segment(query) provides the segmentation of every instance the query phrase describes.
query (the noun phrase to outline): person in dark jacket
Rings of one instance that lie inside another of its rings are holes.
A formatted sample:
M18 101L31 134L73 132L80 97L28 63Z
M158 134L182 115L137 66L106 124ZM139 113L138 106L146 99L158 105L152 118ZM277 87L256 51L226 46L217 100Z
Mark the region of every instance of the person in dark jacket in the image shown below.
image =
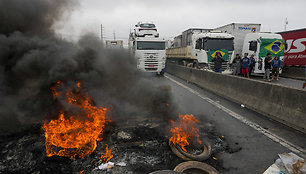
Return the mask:
M244 58L242 58L241 63L242 69L242 73L245 78L247 76L249 79L249 69L251 61L250 60L247 56L248 56L248 53L245 53L244 56Z
M214 71L218 73L222 73L222 62L226 62L225 61L222 57L221 53L219 52L217 52L215 56L216 57L212 59L212 62L214 62Z
M272 61L271 63L272 67L272 80L271 78L272 82L274 79L274 75L276 75L276 80L279 80L279 71L282 66L282 63L280 59L279 60L279 56L275 56L275 57Z
M264 78L269 82L271 82L270 77L271 66L271 62L272 62L274 58L275 57L271 58L271 53L267 53L267 55L264 61L264 65L265 65L264 67L265 71Z
M250 77L255 66L256 61L255 60L254 55L253 53L250 57L250 62L249 73Z
M233 75L239 75L241 68L241 58L238 53L237 55L236 53L236 56L233 61L232 65L233 71Z

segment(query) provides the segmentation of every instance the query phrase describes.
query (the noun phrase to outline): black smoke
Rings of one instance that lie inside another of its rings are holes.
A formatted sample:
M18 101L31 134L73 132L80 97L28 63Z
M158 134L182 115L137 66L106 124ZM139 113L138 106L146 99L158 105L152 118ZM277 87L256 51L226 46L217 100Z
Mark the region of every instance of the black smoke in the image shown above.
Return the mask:
M0 130L15 130L25 125L30 125L34 123L38 123L45 119L51 119L56 116L59 108L58 102L52 98L50 87L58 81L63 81L65 87L69 88L74 85L78 81L80 81L84 90L86 90L97 105L111 108L112 112L110 115L113 119L120 118L128 119L129 115L143 111L149 112L155 116L162 116L166 118L170 116L174 110L174 106L171 102L170 88L156 85L155 78L151 78L137 70L135 59L129 55L127 51L111 50L107 50L103 48L101 42L97 37L90 33L86 34L76 43L72 43L58 37L55 33L53 27L56 22L67 15L78 6L77 2L73 0L0 0L0 7L0 116Z
M56 21L60 19L69 14L74 8L78 6L77 1L73 0L19 0L1 0L0 3L0 33L2 34L9 35L13 32L18 31L26 34L37 35L45 36L46 37L54 34L53 26Z

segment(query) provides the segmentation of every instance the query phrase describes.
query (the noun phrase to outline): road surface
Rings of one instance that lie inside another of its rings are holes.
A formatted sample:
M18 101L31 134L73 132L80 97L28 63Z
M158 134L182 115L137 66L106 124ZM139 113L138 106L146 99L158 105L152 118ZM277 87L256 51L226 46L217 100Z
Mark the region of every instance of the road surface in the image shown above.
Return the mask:
M288 78L280 77L278 81L276 80L276 76L274 80L274 81L270 82L273 84L278 84L289 87L293 88L302 89L303 84L304 82L303 80L299 80ZM256 80L263 81L264 81L262 76L251 76L251 78Z
M302 133L270 119L247 108L243 107L239 104L229 101L219 96L213 94L205 90L167 73L164 78L152 78L152 80L162 85L167 85L171 86L173 98L179 109L180 113L185 114L193 114L202 118L199 119L208 121L214 124L219 133L225 136L229 142L229 144L238 144L242 147L241 151L234 153L220 153L216 158L223 161L223 166L230 170L226 171L222 171L222 173L234 173L238 174L253 173L263 173L278 158L278 154L286 152L293 152L305 158L306 138L305 134Z

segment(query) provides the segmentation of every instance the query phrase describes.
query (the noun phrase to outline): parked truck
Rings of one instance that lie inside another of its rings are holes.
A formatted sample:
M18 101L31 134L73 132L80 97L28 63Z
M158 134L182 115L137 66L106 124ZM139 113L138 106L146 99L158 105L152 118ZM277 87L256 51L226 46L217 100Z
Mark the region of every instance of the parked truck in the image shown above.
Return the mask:
M261 24L252 24L236 23L232 23L215 29L224 33L232 34L235 37L234 42L234 48L235 54L241 55L242 57L244 53L248 53L249 55L254 54L255 61L256 61L254 69L254 73L265 73L264 66L264 59L267 53L271 53L272 57L279 56L282 61L284 60L285 41L280 34L270 33L261 33L260 30Z
M306 66L306 28L302 29L300 29L287 31L279 32L282 36L286 42L286 43L288 46L286 50L285 49L284 60L284 65L289 66L303 67Z
M165 70L166 56L166 43L165 39L158 38L159 34L158 34L154 24L150 23L146 24L147 23L138 23L135 30L129 34L129 42L128 44L131 55L133 55L137 60L137 68L146 72L153 72L159 74L163 74ZM153 25L154 25L154 30L152 30Z
M106 42L106 48L115 49L123 49L123 40L106 40L105 44Z
M211 29L206 29L192 28L182 32L180 36L175 37L171 48L167 49L166 53L167 61L178 64L183 65L194 66L198 68L203 68L211 70L214 70L214 64L212 61L216 54L216 52L220 52L225 60L222 65L222 71L229 71L229 63L232 58L233 60L234 52L234 45L233 41L235 37L231 34L218 32Z

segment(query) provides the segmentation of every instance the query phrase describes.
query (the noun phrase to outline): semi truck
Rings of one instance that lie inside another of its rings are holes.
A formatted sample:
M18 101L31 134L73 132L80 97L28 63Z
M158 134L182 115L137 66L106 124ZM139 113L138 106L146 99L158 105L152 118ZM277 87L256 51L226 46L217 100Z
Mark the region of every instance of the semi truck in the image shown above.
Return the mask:
M128 46L131 54L133 56L137 59L137 68L143 71L148 72L152 72L157 74L160 75L164 74L166 61L166 40L158 37L159 35L156 30L152 30L152 28L144 24L146 23L137 23L140 25L137 25L137 29L130 33ZM150 26L155 25L149 22ZM141 29L141 33L137 32ZM143 28L140 28L142 26L146 26Z
M113 49L123 49L123 40L107 40L105 41L106 45L106 48Z
M306 66L306 28L302 29L301 29L286 31L280 32L277 34L281 34L285 41L288 46L284 54L284 65L288 66L292 66L301 67Z
M242 56L246 53L249 55L254 54L255 62L254 73L261 74L265 72L264 67L264 59L267 53L271 53L272 57L279 56L282 61L284 60L284 52L286 45L284 40L280 34L272 33L266 33L260 31L261 24L256 24L236 23L232 23L227 25L216 28L214 29L226 33L231 34L235 37L234 42L234 48L235 54L238 54Z
M210 70L214 70L214 64L212 61L218 51L221 53L223 58L225 61L222 65L222 71L229 71L229 63L232 58L233 60L234 52L234 42L233 44L234 37L233 35L216 31L210 29L192 28L185 31L180 35L174 38L173 44L170 48L166 50L167 61L170 62L182 65L193 66L197 68L202 68Z

